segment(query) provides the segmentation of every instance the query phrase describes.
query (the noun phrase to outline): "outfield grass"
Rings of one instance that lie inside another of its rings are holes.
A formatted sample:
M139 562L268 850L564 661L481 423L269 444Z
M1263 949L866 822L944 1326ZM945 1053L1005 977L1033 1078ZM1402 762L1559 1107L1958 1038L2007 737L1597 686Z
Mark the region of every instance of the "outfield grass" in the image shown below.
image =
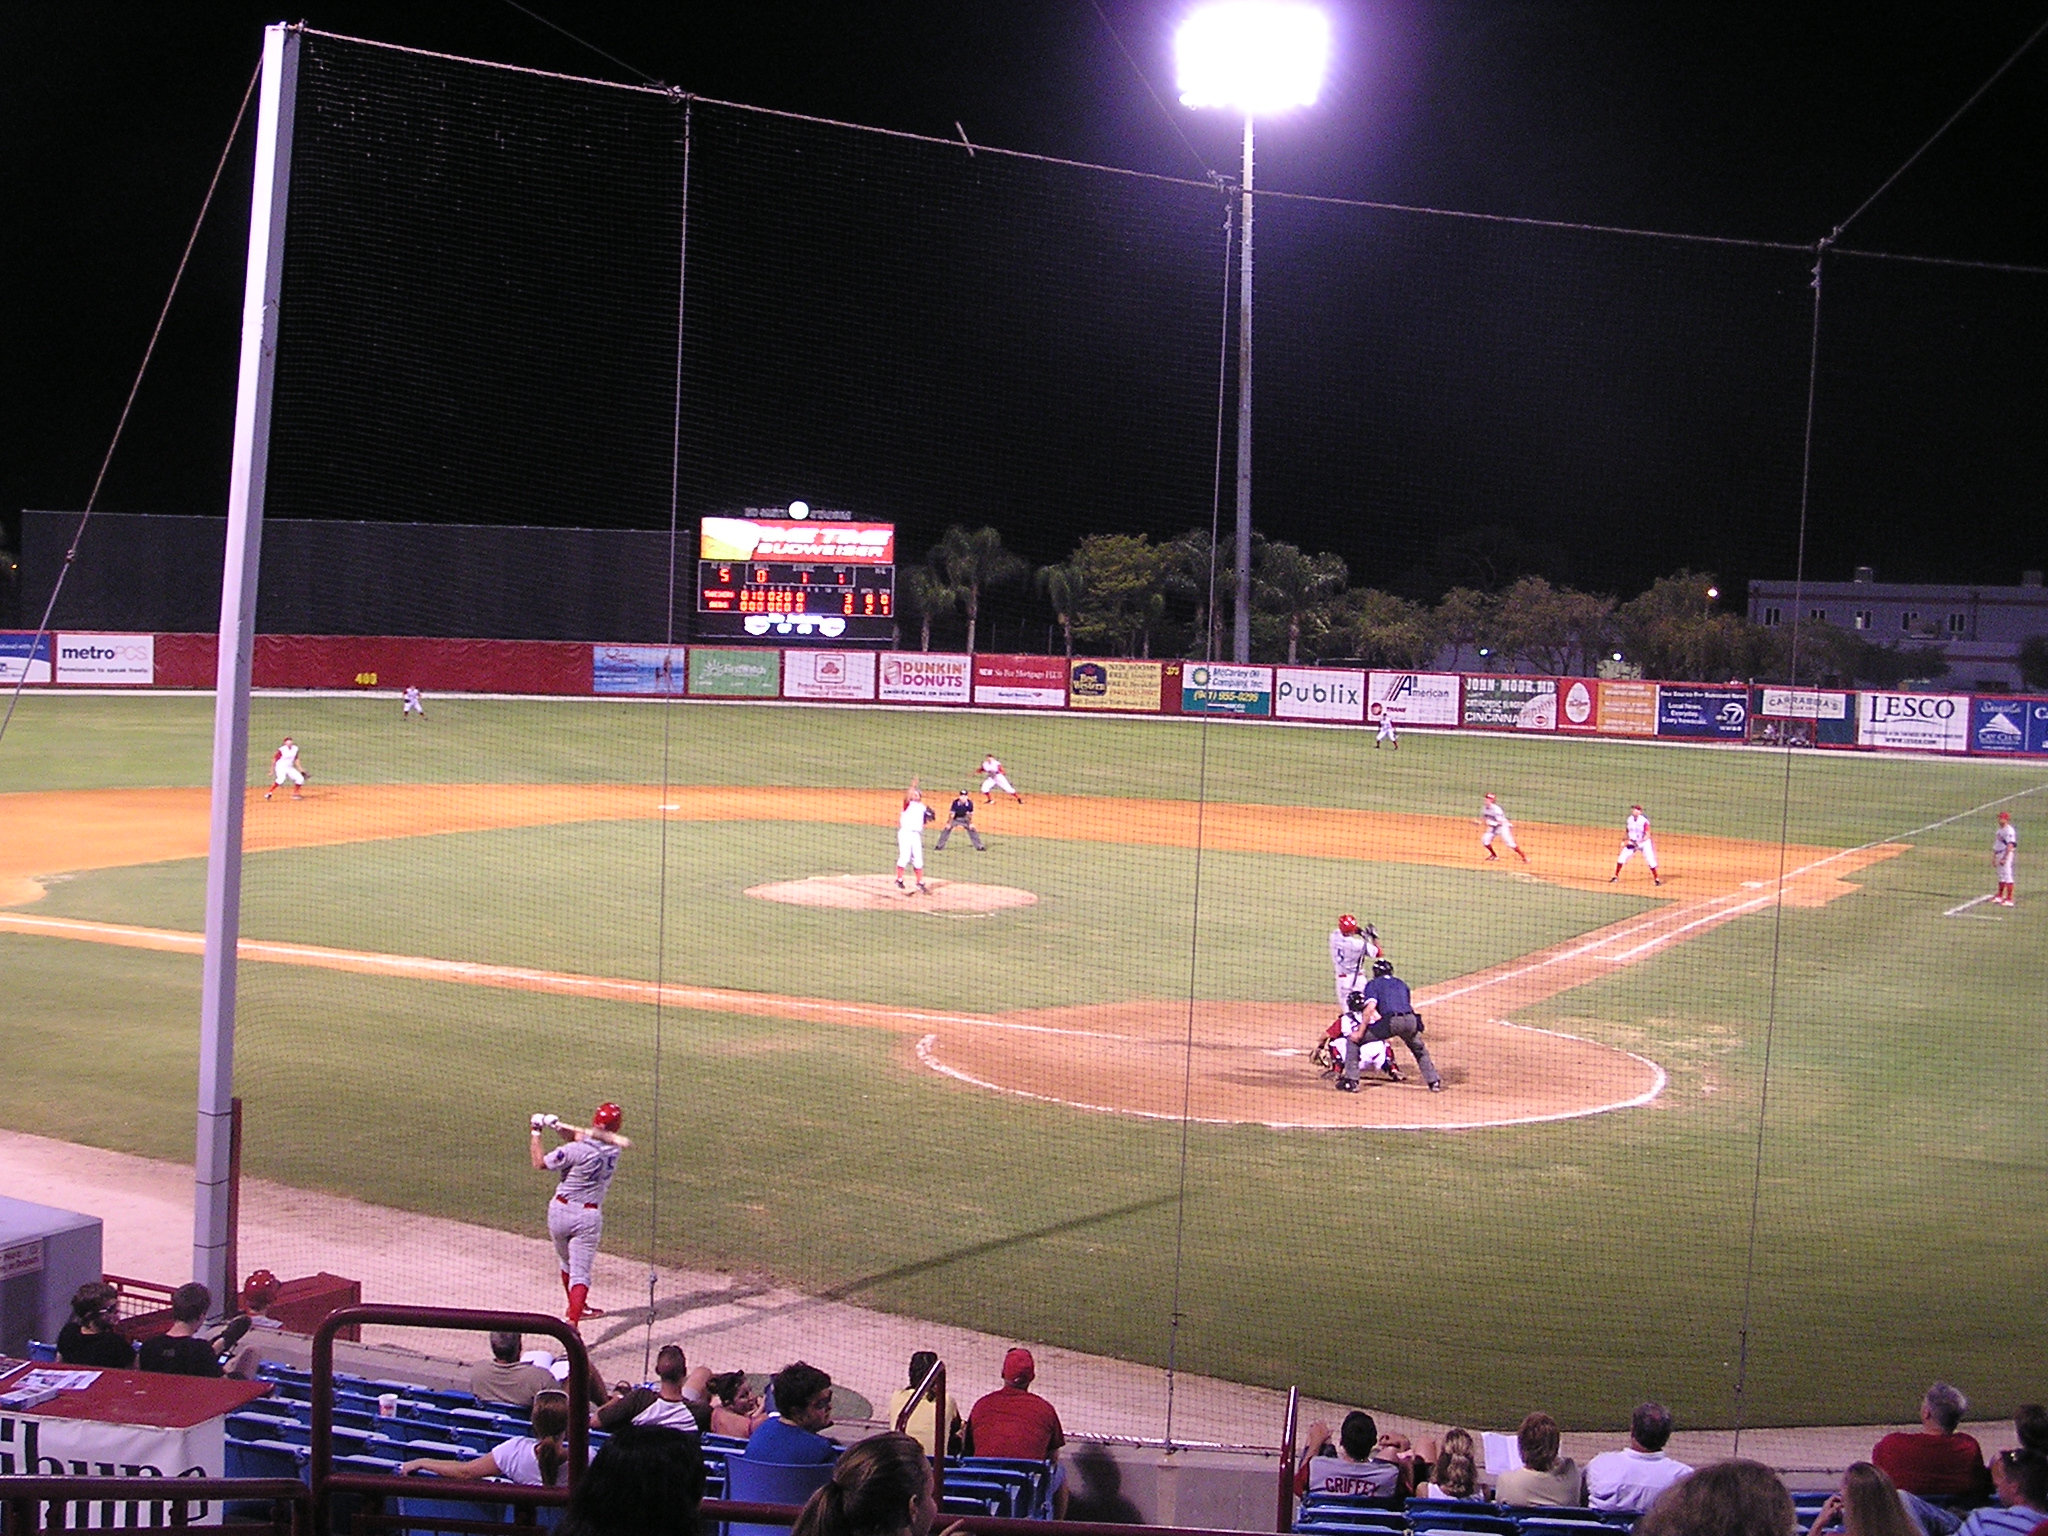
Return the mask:
M630 1160L613 1200L608 1249L769 1273L890 1309L1152 1362L1164 1360L1177 1271L1183 1367L1498 1427L1541 1405L1576 1427L1608 1426L1637 1395L1660 1395L1692 1426L1727 1421L1748 1299L1749 1423L1893 1419L1935 1375L1957 1380L1991 1414L2039 1396L2048 1329L2038 1304L2038 1234L2048 1213L2039 907L1945 920L1938 914L1988 887L1988 814L1915 837L1913 851L1856 875L1864 890L1826 907L1744 918L1516 1017L1641 1051L1672 1074L1655 1107L1583 1121L1457 1134L1307 1134L1139 1122L974 1092L914 1070L905 1040L875 1031L670 1011L662 1022L661 1171ZM1175 992L1225 996L1322 998L1329 913L1348 905L1381 917L1418 983L1464 972L1627 914L1641 902L1453 871L1296 856L1206 855L1202 925L1190 942L1190 852L1001 838L988 855L935 855L940 873L1030 886L1040 906L961 921L767 907L737 894L746 883L886 862L886 830L763 824L668 827L669 976L741 987L981 1009ZM541 1187L523 1166L526 1111L620 1094L650 1131L656 1044L652 1009L256 964L243 969L239 1083L250 1105L251 1171L310 1187L537 1232ZM666 712L673 782L930 784L995 748L1025 791L1188 796L1204 781L1198 725L801 710L436 702L425 730L366 700L262 700L256 744L291 730L321 781L615 781L656 776ZM252 856L244 925L257 936L646 976L660 875L656 825L606 822ZM1524 820L1606 821L1637 798L1670 830L1773 837L1784 810L1782 757L1410 733L1397 758L1353 734L1224 726L1206 732L1208 792L1222 798L1467 814L1489 786ZM197 960L4 935L6 1124L159 1156L190 1156ZM203 782L207 707L200 700L29 700L0 754L0 788ZM2042 782L2038 767L1796 756L1792 836L1845 846L1923 825ZM196 928L200 866L192 861L89 874L53 887L41 910ZM1755 1195L1755 1285L1744 1297Z

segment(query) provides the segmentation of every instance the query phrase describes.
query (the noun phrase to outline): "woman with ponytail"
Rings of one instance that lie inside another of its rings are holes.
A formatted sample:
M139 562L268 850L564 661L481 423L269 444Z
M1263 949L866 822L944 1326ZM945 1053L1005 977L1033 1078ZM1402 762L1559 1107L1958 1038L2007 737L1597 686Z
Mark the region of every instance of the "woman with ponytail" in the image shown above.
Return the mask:
M534 1397L531 1413L532 1436L508 1438L484 1455L464 1462L423 1458L407 1461L398 1468L401 1475L424 1471L459 1480L498 1478L530 1486L555 1486L560 1479L565 1458L564 1439L568 1426L568 1395L561 1391L542 1391Z
M791 1536L929 1536L938 1515L930 1467L923 1448L907 1434L884 1433L855 1444L836 1461L830 1481L811 1495L791 1528ZM940 1535L954 1536L964 1528L957 1521Z

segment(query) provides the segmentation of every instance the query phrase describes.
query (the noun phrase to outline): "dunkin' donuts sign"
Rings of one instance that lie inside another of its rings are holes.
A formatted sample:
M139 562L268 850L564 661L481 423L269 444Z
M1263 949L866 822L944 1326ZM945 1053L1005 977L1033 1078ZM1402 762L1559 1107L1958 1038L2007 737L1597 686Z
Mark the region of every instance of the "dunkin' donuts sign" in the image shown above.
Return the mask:
M878 697L881 701L938 704L966 704L970 696L971 658L968 654L915 652L911 653L885 653L879 658Z

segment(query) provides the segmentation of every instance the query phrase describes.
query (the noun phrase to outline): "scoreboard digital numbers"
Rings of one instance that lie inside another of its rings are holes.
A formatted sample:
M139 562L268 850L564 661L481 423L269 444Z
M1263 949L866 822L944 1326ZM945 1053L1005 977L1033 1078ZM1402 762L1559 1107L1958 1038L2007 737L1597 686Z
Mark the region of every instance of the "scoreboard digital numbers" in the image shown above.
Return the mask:
M784 643L890 640L894 632L894 524L855 522L850 513L811 509L798 502L788 509L746 509L744 515L702 518L699 533L698 634L707 636L769 639Z

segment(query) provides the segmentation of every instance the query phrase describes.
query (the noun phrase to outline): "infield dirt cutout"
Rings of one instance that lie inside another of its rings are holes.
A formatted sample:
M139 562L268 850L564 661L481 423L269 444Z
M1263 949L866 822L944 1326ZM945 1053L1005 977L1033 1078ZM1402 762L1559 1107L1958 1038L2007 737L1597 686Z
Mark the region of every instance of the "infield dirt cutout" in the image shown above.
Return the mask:
M1808 907L1857 890L1845 877L1906 849L1901 843L1846 850L1659 833L1666 882L1653 888L1632 864L1629 893L1660 900L1660 907L1499 966L1416 992L1430 1047L1452 1091L1428 1095L1401 1047L1395 1054L1408 1079L1341 1096L1319 1080L1306 1060L1332 1005L1144 999L992 1016L727 990L244 938L241 959L716 1011L881 1027L907 1036L906 1052L925 1068L978 1088L1110 1114L1303 1128L1458 1129L1582 1116L1649 1103L1664 1087L1664 1071L1648 1059L1591 1041L1513 1024L1506 1015L1776 902ZM244 847L256 851L605 819L822 822L874 827L879 866L891 860L898 795L894 790L686 787L662 792L640 785L355 785L313 788L304 801L248 799ZM1317 807L1236 804L1186 802L1034 796L1028 804L992 807L988 835L1192 847L1232 851L1474 868L1477 829L1465 819ZM0 794L0 907L32 903L44 893L39 877L205 855L208 791L194 788ZM1523 822L1517 830L1533 861L1510 872L1577 889L1606 889L1618 833L1611 829ZM202 934L0 911L0 931L198 954ZM899 898L889 875L816 877L780 888L810 888L800 904L891 907ZM1032 892L936 881L933 895L900 899L964 913L1031 903Z

